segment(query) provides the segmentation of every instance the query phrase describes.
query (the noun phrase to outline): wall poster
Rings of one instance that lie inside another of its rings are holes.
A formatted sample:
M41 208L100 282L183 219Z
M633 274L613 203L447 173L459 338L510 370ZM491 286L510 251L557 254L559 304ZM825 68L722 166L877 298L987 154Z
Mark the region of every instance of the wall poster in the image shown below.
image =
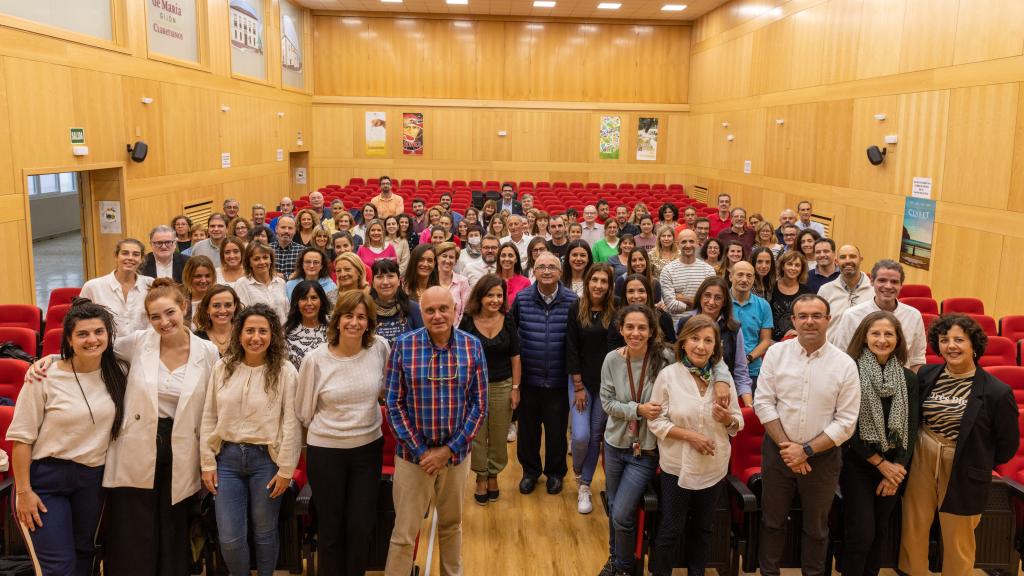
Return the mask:
M423 155L423 113L403 113L403 154L419 156Z
M147 12L147 26L148 48L150 53L156 53L187 62L200 63L196 5L195 0L151 0L146 2Z
M303 53L303 40L304 24L302 11L287 1L282 1L280 5L281 15L281 49L282 81L284 85L299 89L305 89Z
M643 161L654 161L657 157L657 143L659 118L654 118L640 117L638 121L637 148L636 159Z
M367 156L386 156L386 112L365 112L365 151Z
M229 8L232 64L232 73L263 80L267 77L265 53L264 0L230 0Z
M602 116L600 126L599 149L599 157L602 159L618 159L620 150L621 126L621 116Z
M936 201L929 199L906 197L904 219L899 259L902 264L929 271L932 249Z
M113 33L113 23L112 2L108 0L54 0L40 1L18 0L0 0L0 13L94 37L110 41L114 40Z

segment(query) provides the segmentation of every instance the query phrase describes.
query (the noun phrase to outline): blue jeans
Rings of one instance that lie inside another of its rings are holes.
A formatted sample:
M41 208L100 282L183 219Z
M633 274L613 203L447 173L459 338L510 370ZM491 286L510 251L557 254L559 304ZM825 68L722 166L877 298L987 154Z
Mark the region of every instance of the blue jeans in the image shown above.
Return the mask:
M609 521L609 543L610 555L614 557L615 568L622 571L632 572L636 539L636 528L635 524L637 508L649 483L654 476L658 463L657 457L652 455L633 456L632 450L619 448L605 444L605 460L606 492L610 514Z
M572 442L572 457L574 473L581 476L580 484L590 485L597 467L607 416L602 407L599 400L587 390L586 406L582 412L578 411L575 405L575 391L570 382L569 390Z
M250 555L247 536L251 505L257 572L258 576L271 576L276 566L279 546L278 529L278 519L281 497L271 499L267 487L277 472L278 467L271 458L266 446L239 444L225 442L217 456L217 469L218 481L215 509L221 552L232 576L248 576L250 572Z

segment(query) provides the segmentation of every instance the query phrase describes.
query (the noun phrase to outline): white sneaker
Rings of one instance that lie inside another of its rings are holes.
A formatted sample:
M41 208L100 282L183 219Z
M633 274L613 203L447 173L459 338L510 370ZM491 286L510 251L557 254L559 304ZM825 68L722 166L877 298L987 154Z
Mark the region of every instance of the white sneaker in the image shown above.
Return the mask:
M517 438L517 431L516 424L513 422L511 422L509 428L507 435L507 442L509 443L516 442Z
M578 513L583 514L588 514L592 512L593 508L591 501L591 490L589 485L580 485L578 492Z

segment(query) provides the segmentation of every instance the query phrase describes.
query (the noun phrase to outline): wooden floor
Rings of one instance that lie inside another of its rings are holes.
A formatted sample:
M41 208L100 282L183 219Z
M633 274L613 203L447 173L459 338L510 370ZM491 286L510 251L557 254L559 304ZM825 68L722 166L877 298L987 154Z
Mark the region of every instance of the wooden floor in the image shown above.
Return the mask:
M471 473L467 479L463 526L464 576L596 576L608 557L608 521L597 495L604 489L604 479L600 466L593 482L594 510L590 515L579 515L576 510L576 487L570 471L561 495L546 494L543 477L532 495L519 494L518 485L522 472L515 455L515 444L508 444L510 464L499 477L501 494L499 500L484 506L477 505L472 497L475 478ZM425 520L416 561L421 576L425 574L427 552L426 537L430 532L430 522ZM438 557L439 550L435 542L430 570L430 576L440 576ZM800 570L783 570L786 576L798 576ZM686 569L676 569L673 575L687 574ZM882 575L891 576L896 573L885 569ZM984 575L984 571L976 570L975 574ZM367 572L376 576L384 572Z

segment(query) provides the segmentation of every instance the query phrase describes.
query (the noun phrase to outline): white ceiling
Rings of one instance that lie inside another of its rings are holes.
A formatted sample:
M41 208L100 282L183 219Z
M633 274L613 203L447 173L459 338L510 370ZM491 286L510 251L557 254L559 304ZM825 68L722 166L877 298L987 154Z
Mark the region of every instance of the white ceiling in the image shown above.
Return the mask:
M533 0L468 0L468 5L449 5L443 0L405 0L401 3L386 3L379 0L293 0L311 10L332 10L348 12L379 12L399 14L491 15L496 16L581 18L604 18L642 20L693 21L728 0L609 0L622 3L618 10L601 10L596 7L601 0L557 0L555 8L533 8ZM661 10L662 6L669 3L688 5L682 12L666 12Z

